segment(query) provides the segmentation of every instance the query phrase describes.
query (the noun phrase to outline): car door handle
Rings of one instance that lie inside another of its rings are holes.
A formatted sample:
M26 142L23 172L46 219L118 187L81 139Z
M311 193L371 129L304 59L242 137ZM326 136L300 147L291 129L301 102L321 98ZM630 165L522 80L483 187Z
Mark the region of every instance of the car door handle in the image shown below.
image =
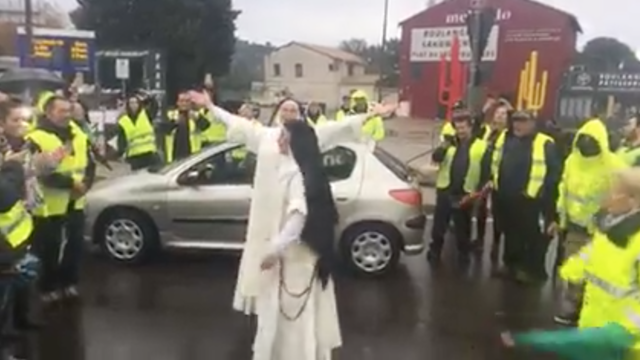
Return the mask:
M336 201L341 202L345 202L349 201L349 198L345 197L338 197L337 196Z

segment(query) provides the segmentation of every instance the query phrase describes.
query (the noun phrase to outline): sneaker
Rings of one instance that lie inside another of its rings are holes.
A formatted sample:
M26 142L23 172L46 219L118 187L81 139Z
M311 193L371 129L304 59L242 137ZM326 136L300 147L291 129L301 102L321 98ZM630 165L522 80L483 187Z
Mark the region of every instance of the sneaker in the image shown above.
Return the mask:
M553 319L555 323L564 326L572 327L576 327L578 323L579 318L579 314L576 312L567 312L569 313L555 315Z

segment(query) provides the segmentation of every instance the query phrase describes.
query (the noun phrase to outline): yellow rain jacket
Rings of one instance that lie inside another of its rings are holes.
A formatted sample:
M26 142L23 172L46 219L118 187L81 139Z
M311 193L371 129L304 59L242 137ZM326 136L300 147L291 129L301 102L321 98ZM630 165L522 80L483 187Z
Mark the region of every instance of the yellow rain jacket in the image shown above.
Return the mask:
M592 242L582 248L580 252L567 260L560 270L560 274L563 279L572 283L585 283L585 293L578 326L584 328L604 326L608 323L617 323L624 327L632 334L640 335L640 271L638 259L640 259L640 232L637 226L627 226L637 219L629 218L627 223L617 228L616 233L624 226L630 229L622 231L629 234L621 234L629 239L626 246L619 246L613 243L605 232L596 227ZM640 359L638 351L630 359ZM640 350L640 342L637 342L633 349Z
M591 119L580 128L576 134L569 157L566 159L561 182L559 186L559 196L557 205L560 217L560 228L566 228L569 223L580 226L591 233L593 232L593 216L598 211L602 197L607 193L612 179L611 174L616 171L625 167L625 162L609 150L609 139L607 130L603 122L598 119ZM576 140L580 134L589 135L597 141L601 150L601 154L591 158L583 157L576 146Z
M385 136L385 132L384 123L382 117L376 116L366 121L362 128L362 133L366 136L376 141L382 140ZM355 114L354 109L356 104L363 101L369 104L369 99L366 93L359 90L355 91L351 94L351 112L348 114ZM343 119L335 119L339 121Z

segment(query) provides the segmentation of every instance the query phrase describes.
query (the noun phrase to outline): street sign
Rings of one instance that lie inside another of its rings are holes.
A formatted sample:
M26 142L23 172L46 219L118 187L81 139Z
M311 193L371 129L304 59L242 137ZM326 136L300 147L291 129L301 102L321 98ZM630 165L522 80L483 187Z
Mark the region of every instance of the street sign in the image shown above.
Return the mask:
M94 70L95 60L95 32L89 31L42 28L37 27L33 29L33 35L30 43L28 40L25 27L17 27L17 53L22 67L40 68L65 74L74 74L80 72L92 74Z
M122 80L128 80L130 76L130 63L128 58L118 58L117 60L116 58L115 66L116 78Z

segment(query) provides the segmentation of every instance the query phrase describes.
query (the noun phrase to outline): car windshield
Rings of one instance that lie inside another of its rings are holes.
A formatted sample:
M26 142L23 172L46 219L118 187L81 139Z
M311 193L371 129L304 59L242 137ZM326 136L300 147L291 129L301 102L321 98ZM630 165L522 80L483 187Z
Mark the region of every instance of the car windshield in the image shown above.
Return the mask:
M185 158L173 162L169 164L165 164L163 163L149 167L147 170L151 173L163 174L163 175L168 173L181 166L186 162L199 155L201 153L197 153ZM227 151L231 148L234 148L238 146L229 143L225 143L217 146L221 149L210 154ZM202 151L208 151L203 149Z
M151 173L165 174L180 166L185 162L189 160L192 157L189 157L167 164L162 163L160 164L150 166L147 170Z

